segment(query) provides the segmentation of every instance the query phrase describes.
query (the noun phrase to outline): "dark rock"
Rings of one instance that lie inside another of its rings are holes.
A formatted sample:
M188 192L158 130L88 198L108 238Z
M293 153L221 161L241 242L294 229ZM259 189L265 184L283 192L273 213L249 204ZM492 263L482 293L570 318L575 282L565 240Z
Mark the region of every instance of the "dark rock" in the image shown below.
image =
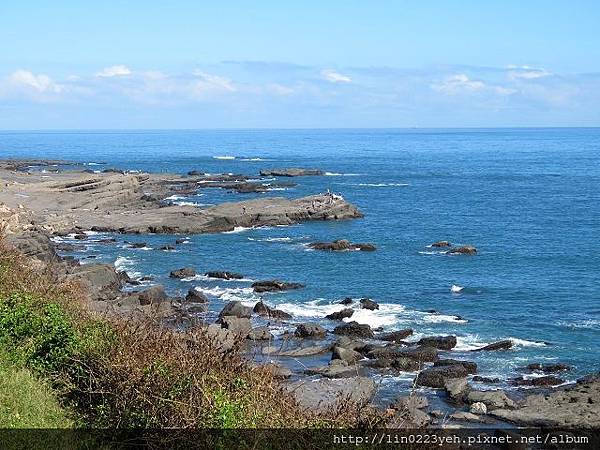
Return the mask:
M513 384L521 386L528 386L541 387L556 386L564 383L564 380L554 376L549 375L545 376L533 378L525 378L521 377L511 380Z
M88 239L88 235L83 233L79 233L81 234L76 234L74 235L74 239L79 240L86 240Z
M339 302L339 304L341 304L347 306L353 303L353 299L349 297L346 297L346 298Z
M451 366L444 366L428 368L420 372L417 376L415 380L416 385L421 386L425 386L435 388L444 388L445 382L446 380L454 378L462 378L467 376L468 374L467 370L461 365L453 365Z
M491 351L506 350L510 349L513 345L513 342L510 340L503 340L490 344L478 349L472 350L470 350L474 352L481 351Z
M172 251L176 250L176 247L171 245L167 245L160 247L160 250L165 251Z
M354 244L347 240L337 240L332 242L316 242L308 244L309 248L317 250L336 251L361 250L359 251L375 251L376 249L375 245L368 243L358 243Z
M180 239L176 239L175 244L178 245L186 243L187 240L184 238L178 238Z
M295 336L302 338L321 339L326 337L327 331L322 327L316 324L312 323L308 323L304 324L299 324L295 331Z
M205 175L205 173L197 170L192 170L186 173L188 174L186 175L191 176L200 176Z
M477 375L472 378L473 383L474 382L489 384L495 384L500 382L500 378L494 378L482 376L477 376Z
M111 243L115 243L118 241L114 238L105 238L97 241L99 243L107 244Z
M529 371L540 371L546 373L553 373L560 372L569 371L573 368L571 366L563 363L547 364L533 363L535 364L530 364L525 368Z
M373 338L374 334L370 326L366 324L359 324L356 320L348 323L335 327L334 332L335 334L342 335L357 337L362 338Z
M330 314L325 316L326 319L332 320L336 320L340 321L344 319L344 318L348 318L352 316L354 312L355 311L351 308L346 308L339 311Z
M182 279L187 278L191 278L195 276L196 276L196 271L192 268L181 268L170 272L170 278Z
M148 305L160 303L168 300L168 296L165 292L164 287L160 285L157 285L136 293L134 295L138 297L140 305Z
M372 300L368 298L362 298L360 301L361 306L363 309L372 310L378 310L379 308L379 304Z
M128 244L128 247L134 249L138 249L147 247L147 244L144 242L137 242L133 243L133 242Z
M192 303L208 303L209 301L205 294L195 288L191 288L188 292L185 298L187 302Z
M271 308L261 301L256 303L253 309L254 312L260 316L269 318L277 320L288 320L292 318L292 315L281 310Z
M451 243L448 241L439 241L432 244L431 243L431 247L437 248L450 247L451 247Z
M260 176L282 176L286 177L305 176L319 176L324 175L323 171L316 169L290 168L280 168L276 169L266 169L260 170Z
M260 281L256 282L251 285L255 292L259 293L266 292L273 292L290 290L295 289L299 289L304 287L304 285L297 283L293 283L285 282L277 280L269 280L267 281Z
M464 255L473 255L477 254L477 250L475 247L466 245L468 246L464 246L456 247L450 249L446 252L447 254Z
M152 281L155 279L151 276L144 276L140 278L140 281L145 282Z
M415 348L409 349L403 349L399 351L399 354L403 356L415 359L422 362L432 362L438 360L438 351L435 347L420 346Z
M418 345L433 347L442 350L450 350L456 346L457 342L456 336L435 336L431 337L424 337L418 341Z
M462 365L466 369L469 374L473 374L477 373L477 365L475 362L450 359L440 359L434 362L434 367L448 366L453 365Z
M252 314L252 308L245 306L238 301L231 301L225 306L219 314L219 317L232 316L243 318L250 318Z
M124 282L130 285L137 286L141 285L142 283L138 280L132 279L128 279Z
M413 333L413 329L404 329L400 330L381 334L376 335L376 338L383 341L394 342L400 342L407 337L411 336Z
M237 273L225 271L210 271L205 273L205 275L211 278L215 278L229 280L236 280L243 279L243 275Z

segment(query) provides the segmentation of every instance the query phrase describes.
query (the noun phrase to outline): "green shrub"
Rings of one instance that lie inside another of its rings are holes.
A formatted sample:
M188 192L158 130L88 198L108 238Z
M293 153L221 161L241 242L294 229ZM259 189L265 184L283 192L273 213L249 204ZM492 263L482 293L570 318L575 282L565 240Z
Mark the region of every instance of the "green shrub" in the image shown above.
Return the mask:
M56 373L65 367L78 344L77 335L68 317L56 303L45 303L28 294L13 294L8 297L0 300L0 342L9 353L11 357L18 359L28 366L38 371Z

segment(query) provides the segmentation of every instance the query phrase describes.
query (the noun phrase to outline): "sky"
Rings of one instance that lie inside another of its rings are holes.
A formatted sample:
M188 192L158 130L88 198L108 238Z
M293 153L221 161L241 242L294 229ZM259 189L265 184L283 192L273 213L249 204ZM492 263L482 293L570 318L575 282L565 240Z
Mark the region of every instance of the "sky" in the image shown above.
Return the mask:
M512 1L377 1L185 1L131 1L0 0L0 129L292 128L600 126L600 1Z

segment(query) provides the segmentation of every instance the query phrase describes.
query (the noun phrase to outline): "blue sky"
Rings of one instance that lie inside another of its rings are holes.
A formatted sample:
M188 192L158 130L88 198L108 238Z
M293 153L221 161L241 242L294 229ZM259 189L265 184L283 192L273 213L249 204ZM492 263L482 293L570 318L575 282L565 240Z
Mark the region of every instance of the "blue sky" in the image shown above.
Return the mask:
M0 2L0 129L107 128L220 128L401 127L588 126L600 126L600 1L371 1L237 1L223 2L177 1L22 1Z

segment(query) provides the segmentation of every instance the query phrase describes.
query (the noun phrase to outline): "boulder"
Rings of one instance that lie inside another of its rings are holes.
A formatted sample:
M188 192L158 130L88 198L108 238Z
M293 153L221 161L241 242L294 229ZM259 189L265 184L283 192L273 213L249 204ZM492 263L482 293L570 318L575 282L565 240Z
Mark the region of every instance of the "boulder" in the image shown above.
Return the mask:
M434 367L454 365L462 365L466 369L469 374L473 374L477 373L477 365L475 362L450 359L440 359L434 362Z
M347 297L345 298L338 303L347 306L352 304L353 303L353 299L349 297Z
M504 392L500 390L492 391L476 391L472 390L467 395L467 402L472 403L480 402L485 404L488 409L507 408L514 408L517 406L515 402L508 397Z
M419 340L417 344L422 346L433 347L442 350L450 350L456 346L457 342L456 336L434 336L432 337L425 337Z
M342 347L334 346L332 352L332 360L337 360L337 359L345 361L349 363L354 363L364 357L358 352L350 349L347 349Z
M398 352L402 356L411 358L423 362L432 362L438 360L438 351L435 347L419 346L419 347L408 349L403 349Z
M368 298L362 298L360 301L361 306L363 309L372 310L378 310L379 308L379 304L372 300Z
M346 336L340 336L337 340L335 344L336 346L357 351L362 353L365 349L366 345L363 341L359 340Z
M440 241L433 243L429 246L436 248L452 247L451 246L452 244L448 241Z
M470 405L470 412L473 414L481 414L483 415L487 414L487 406L482 402L476 402Z
M454 378L463 378L467 376L467 371L462 365L455 365L451 366L432 367L421 371L417 376L414 383L419 386L423 386L435 388L444 388L446 380Z
M477 254L477 250L475 247L468 245L464 246L462 246L451 248L445 252L448 254L455 255L473 255Z
M147 305L159 303L169 300L163 286L157 285L131 295L137 296L141 305Z
M219 317L232 316L243 318L250 318L252 314L252 308L245 306L241 302L237 301L231 301L226 305L219 314Z
M275 338L274 337L271 333L269 327L265 326L260 326L262 327L257 327L252 329L248 334L248 339L255 340L272 340Z
M192 303L208 303L209 301L205 294L195 288L191 288L188 292L185 298L187 302Z
M187 267L188 268L183 268L175 270L170 272L170 278L180 279L189 278L196 276L196 272L195 269Z
M210 271L205 273L206 276L210 278L215 278L227 280L236 280L243 279L243 275L238 273L226 271Z
M472 350L470 350L474 352L481 351L490 351L507 350L513 347L513 342L510 340L503 340L490 344L489 344L481 348Z
M235 338L243 339L247 338L251 331L252 327L249 319L247 318L232 316L224 316L219 319L222 327L226 329L232 333Z
M363 375L366 373L365 368L355 365L349 365L341 360L332 360L329 365L320 367L306 369L304 373L308 375L318 375L327 378L350 378ZM339 364L344 363L346 364Z
M316 324L312 323L302 324L298 325L295 331L295 336L300 338L321 339L325 338L327 331L322 327Z
M87 264L74 267L68 277L73 280L81 284L84 292L89 295L91 301L105 301L112 300L118 296L126 278L115 271L114 265L106 264Z
M260 281L252 283L251 287L258 293L267 292L274 292L290 290L295 289L299 289L304 287L304 285L297 283L293 283L285 282L278 280L269 280L265 281Z
M292 315L281 310L271 308L261 301L260 301L255 304L253 309L254 313L258 314L259 316L277 320L288 320L292 318Z
M370 401L376 390L375 382L371 379L366 377L351 377L353 378L333 379L320 379L312 382L300 381L288 384L287 389L293 394L296 401L301 407L316 412L324 412L330 410L346 400L361 405L365 405Z
M397 343L401 342L406 338L413 334L413 329L401 329L403 330L394 331L386 333L376 335L375 338L384 341L393 342L397 342Z
M340 321L344 319L344 318L348 318L352 316L354 312L355 311L351 308L346 308L339 311L326 315L325 318L331 320L336 320Z
M335 327L334 334L350 336L362 338L373 338L374 334L370 326L366 324L360 324L356 321L352 321L339 326Z
M453 402L461 404L465 400L466 396L470 390L466 377L460 377L458 378L449 378L444 381L444 388L448 396Z

